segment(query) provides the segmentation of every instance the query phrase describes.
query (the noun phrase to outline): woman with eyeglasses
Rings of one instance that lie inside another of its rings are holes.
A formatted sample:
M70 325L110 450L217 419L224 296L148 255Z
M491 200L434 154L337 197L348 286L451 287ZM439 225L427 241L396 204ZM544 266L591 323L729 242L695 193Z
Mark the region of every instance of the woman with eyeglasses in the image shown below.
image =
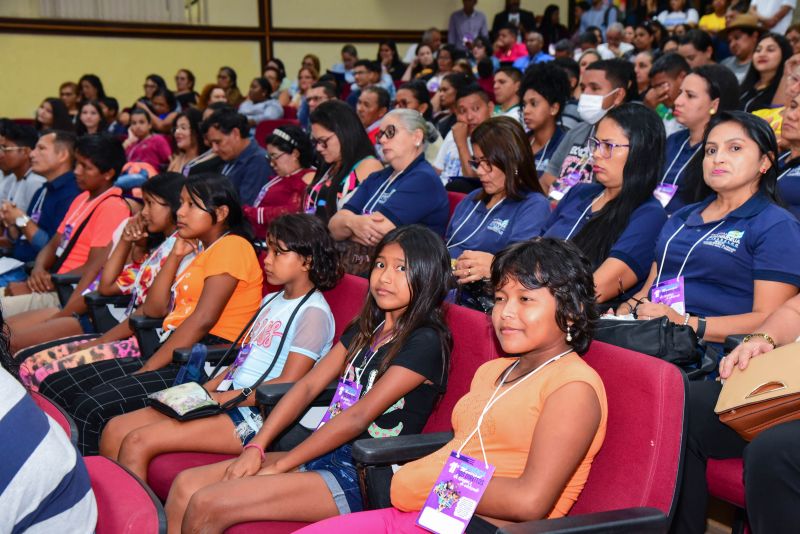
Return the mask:
M195 82L195 77L192 71L185 69L179 69L175 76L176 89L174 93L175 98L180 106L180 109L184 111L197 104L197 100L200 95L194 90Z
M353 108L341 101L335 100L321 103L310 115L312 148L315 148L320 161L316 174L307 192L305 202L305 212L315 214L326 223L347 201L360 183L372 173L383 168L376 156L374 147Z
M267 182L259 192L252 206L243 206L244 214L253 227L256 239L265 240L270 222L284 214L301 212L306 187L314 177L313 160L313 148L307 134L299 126L287 125L275 129L271 135L266 138L267 157L276 175Z
M800 248L800 223L791 213L777 205L777 143L773 132L766 121L748 113L737 111L725 111L714 116L707 127L702 146L702 167L706 193L705 200L685 207L675 213L664 226L655 243L655 259L643 288L619 308L618 313L634 313L640 320L666 316L670 321L691 326L698 338L721 344L728 335L752 332L774 311L797 292L800 285L800 263L797 259Z
M368 265L368 260L373 249L387 233L397 227L419 223L424 225L440 235L444 234L449 214L449 204L447 194L435 170L424 158L424 147L430 126L419 112L407 109L396 109L384 115L376 141L382 145L384 160L389 164L386 168L369 176L357 189L355 193L330 220L329 227L335 240L352 244L342 257L347 271L359 275Z
M611 109L598 124L594 137L589 137L589 147L593 162L593 173L596 183L575 184L559 203L544 227L542 236L572 240L593 264L597 301L606 307L640 288L654 259L653 244L667 218L664 210L652 194L660 175L664 150L664 130L656 113L638 104L625 104Z
M397 89L395 107L401 109L411 109L420 112L427 121L432 124L433 117L431 99L425 83L421 80L416 80L403 84ZM443 138L435 127L431 127L429 133L425 153L426 160L433 165L443 142Z

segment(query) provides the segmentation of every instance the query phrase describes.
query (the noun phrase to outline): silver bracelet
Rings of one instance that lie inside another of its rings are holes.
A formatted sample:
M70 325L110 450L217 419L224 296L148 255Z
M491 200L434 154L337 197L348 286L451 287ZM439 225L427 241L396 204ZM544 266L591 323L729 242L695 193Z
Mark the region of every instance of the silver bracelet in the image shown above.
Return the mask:
M687 326L689 322L690 318L689 312L688 314L687 312L684 316L683 326Z

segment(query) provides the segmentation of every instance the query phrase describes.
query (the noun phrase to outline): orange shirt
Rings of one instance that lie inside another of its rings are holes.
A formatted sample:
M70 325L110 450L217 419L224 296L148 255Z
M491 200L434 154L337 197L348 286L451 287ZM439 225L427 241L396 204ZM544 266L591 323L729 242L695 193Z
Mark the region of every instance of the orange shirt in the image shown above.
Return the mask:
M262 270L252 246L243 237L230 234L219 239L208 248L196 256L190 265L178 277L174 286L174 307L164 320L162 328L173 330L179 327L187 317L193 313L201 296L206 278L221 274L228 274L238 280L237 286L210 333L227 340L234 341L258 308L261 300L262 282Z
M117 195L122 195L122 189L113 187L94 199L89 200L89 192L83 192L74 199L59 226L57 231L63 236L67 225L71 225L71 235L74 235L78 228L91 213L91 218L78 237L78 240L59 269L57 273L65 273L73 270L85 264L88 259L91 248L100 248L105 247L111 242L114 231L122 222L130 216L130 209L126 202ZM61 246L66 247L66 243L62 241Z
M573 352L539 371L502 398L488 411L480 428L488 461L496 468L493 477L518 478L524 471L538 418L548 396L565 384L576 381L586 382L595 390L601 406L601 421L589 450L547 517L552 518L564 516L575 502L587 479L593 458L600 448L605 436L607 417L607 400L600 376L578 356ZM473 430L481 413L495 389L499 378L515 359L502 358L485 363L477 370L468 393L455 404L452 416L454 439L437 451L419 460L406 464L393 476L391 484L391 502L400 511L417 511L421 509L451 451L456 450ZM482 459L479 439L476 434L463 449L463 454Z

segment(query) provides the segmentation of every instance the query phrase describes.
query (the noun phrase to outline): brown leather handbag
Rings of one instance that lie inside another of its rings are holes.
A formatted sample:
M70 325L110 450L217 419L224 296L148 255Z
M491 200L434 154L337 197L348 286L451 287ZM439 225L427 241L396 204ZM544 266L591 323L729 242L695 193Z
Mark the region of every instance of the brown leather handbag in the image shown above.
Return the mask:
M720 421L734 429L744 440L751 441L762 431L782 423L800 419L800 343L793 343L776 349L751 359L743 372L737 367L725 382L714 410L720 416Z

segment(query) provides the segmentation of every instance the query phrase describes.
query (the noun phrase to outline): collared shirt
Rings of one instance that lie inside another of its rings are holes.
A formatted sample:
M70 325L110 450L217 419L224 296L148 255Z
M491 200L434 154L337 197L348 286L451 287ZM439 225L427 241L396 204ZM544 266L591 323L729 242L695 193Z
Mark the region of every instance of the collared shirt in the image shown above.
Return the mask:
M448 33L448 42L461 50L465 50L464 39L472 41L479 36L483 36L487 38L489 34L487 20L485 14L477 10L468 15L462 9L452 13L449 20Z
M449 215L449 204L447 194L433 167L427 162L421 154L387 186L387 182L395 171L391 166L373 173L357 187L355 195L342 207L359 215L369 212L379 212L392 222L396 227L419 223L425 225L440 235L444 234Z
M282 118L284 113L283 108L278 101L270 98L261 102L255 103L249 99L244 101L239 107L239 113L243 114L247 119L256 123L268 120L273 120ZM255 127L251 127L251 136L255 131Z
M32 240L18 239L15 244L13 257L21 261L29 261L34 260L39 251L45 246L56 232L70 205L80 192L73 171L70 171L41 186L32 198L27 211L28 216L32 216L41 196L45 195L41 203L41 212L38 224L39 228Z
M552 136L540 150L534 154L534 159L537 172L539 176L547 172L547 167L551 158L556 151L561 141L565 134L564 130L557 126Z
M21 211L27 211L29 205L35 193L45 184L46 180L43 176L33 173L30 168L21 179L12 173L8 176L8 180L2 182L0 197L16 205Z
M552 61L554 57L542 51L540 51L533 56L527 55L519 58L514 61L513 66L523 72L531 65L546 62Z
M783 161L784 163L778 175L778 191L780 198L785 204L786 208L800 220L800 158L795 158L789 161L787 156Z
M237 189L243 204L252 205L261 189L269 177L273 176L274 172L268 162L266 156L266 152L251 138L248 145L235 160L225 162L221 173L226 175Z
M672 134L666 140L666 155L660 183L677 185L678 189L672 199L665 208L668 214L672 214L685 205L681 197L682 190L685 186L685 182L686 178L689 173L689 161L700 148L700 142L696 145L690 145L688 141L690 133L688 129L685 129Z
M686 312L713 317L748 313L752 312L755 280L781 282L800 287L800 222L786 210L776 205L764 193L758 192L722 220L704 222L700 213L717 197L713 194L701 202L687 206L675 213L664 226L656 242L655 257L662 281L676 278L691 247L700 241L691 253L683 270ZM668 239L670 241L662 269L661 264ZM676 233L679 227L685 224L684 228Z

